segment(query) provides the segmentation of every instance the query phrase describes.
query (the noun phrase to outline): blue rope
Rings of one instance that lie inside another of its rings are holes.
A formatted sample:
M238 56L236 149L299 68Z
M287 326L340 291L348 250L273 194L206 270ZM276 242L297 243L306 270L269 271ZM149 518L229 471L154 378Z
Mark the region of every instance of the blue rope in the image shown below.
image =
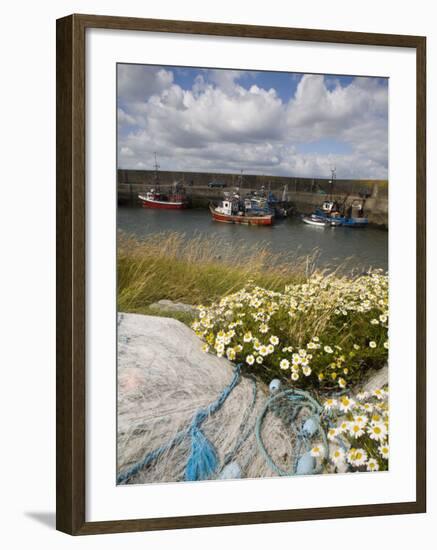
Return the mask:
M213 446L208 440L201 430L201 426L206 419L220 409L224 402L240 380L241 364L235 366L233 378L230 383L222 392L217 399L207 407L197 411L192 420L188 428L179 432L168 442L162 446L146 454L143 459L137 462L124 472L118 475L117 480L117 484L125 484L132 477L157 460L165 453L172 448L180 444L187 437L191 436L191 451L186 468L185 477L186 481L191 481L207 479L217 470L218 464L218 460L216 452Z
M329 451L329 444L324 430L320 423L319 419L323 412L323 408L309 393L302 390L294 389L289 389L274 395L269 399L266 402L258 417L255 430L256 439L260 451L270 468L279 476L293 476L297 474L296 470L299 457L303 446L309 451L309 439L301 432L295 432L297 439L297 443L294 461L291 470L287 471L282 469L275 463L264 445L261 434L262 426L265 415L275 401L279 399L286 399L294 409L292 418L296 418L299 411L302 407L306 407L310 409L314 419L317 423L317 432L321 435L325 452L327 458ZM319 473L317 468L308 473Z

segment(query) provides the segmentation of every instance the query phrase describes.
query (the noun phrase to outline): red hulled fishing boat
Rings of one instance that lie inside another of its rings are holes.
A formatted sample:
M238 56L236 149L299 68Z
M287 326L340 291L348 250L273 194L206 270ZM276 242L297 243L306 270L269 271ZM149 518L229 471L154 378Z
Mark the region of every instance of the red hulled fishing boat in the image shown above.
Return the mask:
M158 165L155 152L155 167L153 182L153 188L146 190L138 195L138 198L142 206L147 208L170 209L183 209L189 207L189 201L182 183L180 182L174 182L168 191L161 191L161 188L159 178L159 165Z
M235 194L231 197L229 193L225 193L225 197L218 205L210 204L210 210L213 220L225 223L256 225L272 225L273 221L273 214L260 211L253 210L248 206L247 201L241 200L239 195Z
M138 195L138 197L143 207L149 208L170 209L183 209L188 207L188 201L186 195L180 192L163 193L152 188L151 190Z

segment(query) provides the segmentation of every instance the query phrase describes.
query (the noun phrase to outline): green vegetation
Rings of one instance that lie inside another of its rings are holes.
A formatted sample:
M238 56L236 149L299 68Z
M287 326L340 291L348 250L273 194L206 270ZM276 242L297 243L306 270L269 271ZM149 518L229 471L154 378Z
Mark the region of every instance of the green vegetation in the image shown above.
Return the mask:
M149 305L162 299L167 299L195 305L201 304L208 305L226 295L236 292L245 286L250 278L257 285L270 290L282 290L285 285L304 281L315 270L316 252L310 257L288 256L270 253L265 244L250 248L242 242L235 242L231 245L223 239L199 237L187 239L181 234L168 232L152 234L141 242L120 232L118 240L117 272L118 276L118 311L150 314Z
M388 355L388 277L379 270L352 279L335 275L312 274L304 283L289 284L279 293L250 284L241 290L201 309L198 318L192 325L197 334L205 341L204 350L245 365L245 369L256 374L267 382L274 377L280 377L302 387L343 390L349 384L359 384L368 369L381 367L386 363Z

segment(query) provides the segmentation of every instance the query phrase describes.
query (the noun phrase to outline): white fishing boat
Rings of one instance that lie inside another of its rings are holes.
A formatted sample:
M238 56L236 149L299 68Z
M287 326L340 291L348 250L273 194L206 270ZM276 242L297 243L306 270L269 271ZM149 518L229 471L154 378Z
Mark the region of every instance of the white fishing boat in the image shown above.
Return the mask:
M302 221L307 224L315 226L324 227L334 227L341 226L342 224L341 220L329 218L322 217L315 214L309 215L302 215Z

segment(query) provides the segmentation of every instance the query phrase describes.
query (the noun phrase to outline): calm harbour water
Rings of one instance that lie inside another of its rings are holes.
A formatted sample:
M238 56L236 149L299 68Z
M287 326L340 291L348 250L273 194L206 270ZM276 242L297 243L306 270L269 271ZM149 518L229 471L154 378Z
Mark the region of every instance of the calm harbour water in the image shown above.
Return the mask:
M354 269L366 270L370 267L388 269L388 234L386 230L373 227L357 229L339 227L333 228L323 228L304 224L296 215L277 222L271 227L249 226L220 223L212 221L209 211L201 209L190 209L182 211L172 211L125 207L118 207L118 229L141 238L154 233L168 231L182 233L188 238L200 235L222 238L232 245L236 240L243 241L249 246L262 243L268 246L271 251L281 253L296 253L303 256L311 254L315 249L319 250L317 266L335 268L342 265L346 270Z

